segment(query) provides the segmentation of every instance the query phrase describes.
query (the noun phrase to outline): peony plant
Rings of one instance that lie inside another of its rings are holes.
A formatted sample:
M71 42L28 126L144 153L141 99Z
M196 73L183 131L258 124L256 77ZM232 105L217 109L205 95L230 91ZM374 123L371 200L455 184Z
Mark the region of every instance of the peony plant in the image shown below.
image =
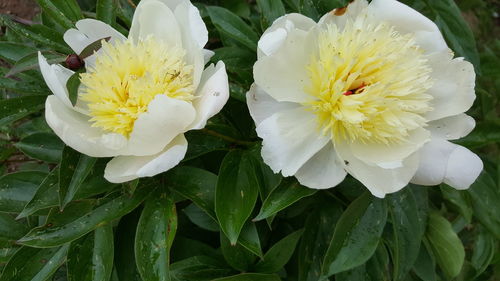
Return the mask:
M458 189L467 189L476 179L484 168L481 159L467 148L450 142L465 136L471 132L475 125L474 119L463 113L472 107L475 97L475 73L472 64L461 58L454 58L438 28L432 21L413 9L395 0L374 0L370 4L365 0L354 0L346 7L333 10L322 17L318 23L300 14L288 14L276 20L264 33L258 43L258 59L254 67L255 82L247 95L247 103L257 127L257 134L263 139L262 158L276 172L280 172L285 176L294 176L304 185L318 190L339 185L348 173L361 182L378 198L399 191L410 182L423 185L437 185L444 182Z

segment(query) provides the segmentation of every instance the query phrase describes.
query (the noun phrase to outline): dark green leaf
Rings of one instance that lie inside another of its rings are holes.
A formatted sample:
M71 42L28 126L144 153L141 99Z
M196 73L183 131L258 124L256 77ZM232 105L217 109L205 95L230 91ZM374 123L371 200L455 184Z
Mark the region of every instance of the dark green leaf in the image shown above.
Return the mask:
M28 226L21 221L16 221L12 215L3 213L0 213L0 240L4 240L8 241L13 240L15 241L25 235L29 230Z
M74 197L85 179L91 171L97 159L81 154L66 145L63 151L59 172L59 200L61 208L68 204Z
M413 270L418 277L425 281L437 281L436 268L436 263L433 257L429 253L427 248L426 243L422 243L418 257L414 265ZM425 242L426 240L422 241Z
M255 223L251 222L247 222L244 226L240 234L238 241L239 244L254 254L262 258L263 258L263 255L259 236Z
M0 100L0 122L8 118L11 122L24 117L34 112L38 112L39 110L43 109L46 96L22 96L24 97L13 98L4 100ZM13 115L16 119L11 119Z
M212 280L215 281L278 281L282 280L277 275L269 274L249 273L245 273L241 274Z
M187 216L190 220L192 222L199 227L206 230L211 231L217 232L221 230L220 229L216 221L200 208L195 204L190 204L190 205L182 210Z
M186 133L186 138L189 144L187 153L183 161L185 161L196 158L207 153L220 150L225 150L229 148L229 143L225 141L220 138L198 131L193 130Z
M31 54L36 53L37 50L31 46L30 46L23 44L11 42L0 42L0 58L1 58L11 63L14 63ZM4 19L5 18L0 18L0 19Z
M30 200L35 193L37 188L47 174L43 172L33 171L27 171L23 172L19 172L5 175L0 178L0 212L11 212L16 213L21 212L24 207Z
M110 37L104 37L106 38L99 39L93 42L87 46L82 50L78 56L82 60L94 54L94 52L95 52L102 48L102 46L103 40L107 42L112 38Z
M239 17L230 11L224 8L220 7L212 6L206 8L212 22L215 26L219 32L239 42L251 50L255 51L257 47L258 36L256 32L249 26Z
M96 7L96 19L100 20L110 25L114 23L115 19L115 12L116 8L114 4L115 0L97 0Z
M491 176L487 173L483 172L467 192L469 193L474 211L473 215L498 239L500 239L500 209L497 207L500 206L500 191Z
M273 23L275 19L285 14L285 8L281 0L256 0L261 12L263 24L262 23L263 29L265 29Z
M80 74L79 72L75 72L74 74L70 76L66 83L66 86L68 90L68 96L73 106L75 106L77 102L78 96L78 90L81 82L80 79Z
M445 184L441 184L441 191L443 196L452 206L456 210L464 217L466 221L470 223L472 219L472 213L473 213L471 204L469 199L467 193L463 192L464 191L457 190Z
M119 281L142 281L142 280L138 272L135 260L134 246L135 236L137 228L137 224L141 213L139 209L121 218L120 222L115 233L116 240L115 241L115 257L114 264Z
M214 219L216 218L214 209L215 203L214 204L215 196L215 188L217 180L217 176L212 173L198 168L185 166L181 167L177 167L169 172L166 177L168 185L172 187L173 190L188 199L192 201Z
M135 254L137 266L142 279L146 281L164 281L169 280L170 251L177 229L177 217L175 204L171 196L166 193L160 193L149 199L146 203L138 223L135 241Z
M52 163L56 163L60 161L62 152L64 145L62 141L58 137L52 133L36 133L28 136L24 138L19 142L15 144L16 147L29 157L40 160Z
M65 261L69 246L70 245L65 245L59 248L40 249L25 247L20 248L9 261L5 267L1 276L0 281L44 281L54 274L57 268Z
M27 55L16 61L14 65L5 76L7 77L29 70L36 69L39 67L38 58L38 53L32 53ZM44 53L45 58L46 56L48 64L55 64L64 62L66 59L66 57L58 54L48 53Z
M222 230L227 236L233 245L237 242L240 231L253 210L258 194L258 182L255 174L256 168L256 163L252 156L241 151L232 151L226 155L221 165L216 188L215 198L215 211Z
M255 268L256 272L267 273L274 273L279 271L288 261L291 257L295 250L295 248L304 230L300 230L290 234L275 244L267 251L262 260L258 262Z
M87 235L72 243L68 254L67 271L68 281L84 281L109 280L111 276L113 265L114 246L113 237L113 230L111 224L107 224L97 228L94 232Z
M497 248L497 244L494 237L486 231L481 231L475 241L473 248L473 254L471 258L471 264L475 271L475 278L481 275L485 271L492 261L494 257Z
M414 195L411 188L406 188L401 191L393 195L389 195L387 199L392 225L393 235L389 245L392 249L392 256L394 267L394 280L405 280L406 276L412 267L418 256L422 239L426 228L427 217L422 217L418 209L417 200Z
M74 27L74 26L73 22L69 19L67 17L51 0L37 0L38 3L44 12L51 17L51 18L65 29L69 29Z
M52 0L52 1L57 7L59 9L70 19L73 21L77 21L83 18L82 12L77 2L77 0Z
M315 194L317 190L307 188L301 185L297 182L291 179L284 179L281 183L277 188L273 190L265 200L258 215L253 219L256 221L264 219L269 217L288 207L299 200L305 197Z
M63 244L67 242L72 241L82 236L103 224L107 223L128 213L137 207L149 194L155 190L157 184L153 179L138 189L133 196L123 195L104 204L84 215L62 226L52 227L48 225L36 228L31 231L24 237L19 240L18 243L34 247L51 247Z
M426 236L429 241L430 246L438 264L447 277L451 279L459 274L463 266L465 255L463 244L455 232L454 232L450 222L436 212L432 212L429 216L428 226Z
M243 272L248 270L258 257L239 244L233 245L232 246L230 242L223 232L220 232L220 241L222 253L227 263L232 267L238 270Z
M226 268L224 264L217 259L211 257L203 256L194 256L172 264L170 267L171 273L171 277L173 281L188 281L186 280L199 281L205 280L207 281L212 280L215 278L226 276L234 272L230 269Z
M337 224L323 263L322 275L327 277L337 273L357 267L370 259L377 248L380 238L386 222L387 214L387 209L383 201L379 199L372 198L371 194L366 193L352 202L342 215Z

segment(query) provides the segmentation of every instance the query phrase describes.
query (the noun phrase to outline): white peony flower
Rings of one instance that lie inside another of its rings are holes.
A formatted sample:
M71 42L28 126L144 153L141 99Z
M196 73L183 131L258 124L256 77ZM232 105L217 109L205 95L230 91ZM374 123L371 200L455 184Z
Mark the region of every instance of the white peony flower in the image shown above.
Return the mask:
M66 82L74 72L59 65L49 65L43 55L39 55L40 69L47 84L53 93L46 101L46 120L55 133L69 146L82 153L94 157L115 157L106 165L105 178L111 182L120 183L140 177L153 176L172 168L183 159L188 145L183 133L190 130L203 128L208 119L220 111L229 97L228 80L223 62L203 68L211 52L203 49L208 39L208 33L197 9L187 0L142 0L136 9L129 37L125 37L108 25L97 20L85 19L76 23L76 29L70 29L64 35L64 40L78 55L87 45L104 38L111 37L108 43L104 42L101 49L85 60L86 73L82 73L77 104L73 107L68 96Z
M299 14L290 14L277 19L259 40L258 59L254 67L254 84L247 94L247 103L257 127L257 133L263 139L262 158L273 170L287 176L295 176L302 185L317 189L331 188L340 183L348 173L360 181L378 198L399 190L411 182L424 185L435 185L444 182L458 189L466 189L474 182L483 168L481 159L469 150L448 141L466 136L475 126L474 120L463 113L473 105L475 77L473 66L462 58L455 58L435 24L416 11L394 0L374 0L369 4L364 0L356 0L347 7L330 12L317 23Z

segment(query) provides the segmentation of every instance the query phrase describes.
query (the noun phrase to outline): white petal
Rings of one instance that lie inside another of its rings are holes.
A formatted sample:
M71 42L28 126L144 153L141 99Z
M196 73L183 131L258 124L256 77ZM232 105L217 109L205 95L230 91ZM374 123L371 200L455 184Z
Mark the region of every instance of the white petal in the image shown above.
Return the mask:
M184 43L189 40L193 42L199 49L203 48L206 44L208 40L208 32L204 22L201 17L198 9L188 1L184 1L173 8L169 6L174 13L176 17L180 27Z
M460 58L452 59L452 54L448 51L434 54L429 56L429 63L432 69L431 76L434 82L433 87L427 92L434 97L431 101L432 111L426 114L427 120L435 120L450 116L458 115L468 110L473 104L476 97L474 89L475 87L475 73L472 64Z
M348 19L352 20L365 10L368 6L368 2L365 0L356 0L351 2L347 7L335 9L330 12L326 14L319 20L318 24L321 25L331 24L336 25L341 29L344 27Z
M38 51L38 59L41 73L47 85L54 95L63 103L69 107L73 107L69 99L66 84L68 80L74 73L74 72L60 65L55 64L49 65L45 57Z
M302 185L315 189L325 189L333 187L343 181L347 173L344 169L344 162L338 157L336 152L332 143L329 143L318 152L301 167L297 172L295 176Z
M314 27L316 23L311 19L303 15L295 13L290 13L276 19L273 23L264 33L260 39L258 43L258 50L257 48L258 58L259 58L265 55L269 56L279 49L287 36L289 31L296 29L300 30L307 31Z
M381 21L386 22L394 26L397 31L403 34L409 33L414 34L416 42L427 54L437 52L448 50L447 45L441 33L435 23L415 10L395 0L373 0L368 7L368 11L374 16Z
M215 53L216 52L214 52L210 50L204 49L202 50L203 52L204 64L207 64L208 63Z
M196 114L195 110L191 104L185 101L172 98L159 94L148 104L148 111L141 114L135 122L134 127L129 139L127 154L136 156L153 155L160 151L178 135L186 131L187 127L193 122Z
M65 32L64 37L65 42L74 50L76 54L80 54L83 49L92 43L96 41L104 38L111 37L109 42L113 43L116 41L122 41L127 39L124 36L109 25L103 22L97 20L91 19L84 19L77 22L76 25L77 29L70 29Z
M264 56L257 60L254 66L253 71L255 83L275 99L279 101L287 101L300 103L307 101L311 101L312 97L306 93L304 89L308 83L309 79L309 74L307 68L310 62L311 56L317 51L314 42L316 38L314 30L306 32L297 29L289 32L285 41L279 50L270 56Z
M135 11L131 28L129 34L129 38L132 38L136 42L140 39L144 39L150 36L154 36L155 39L162 40L170 46L182 46L181 31L173 12L168 6L157 0L150 0L146 1L141 1Z
M246 95L247 106L248 106L251 115L257 127L263 120L264 120L274 114L281 111L295 108L299 106L299 105L295 103L285 102L279 102L274 99L266 93L259 87L254 83L249 90Z
M433 137L451 140L459 139L466 136L472 131L475 126L475 120L471 117L465 114L460 114L458 115L452 116L430 122L429 123L427 129L432 132Z
M88 116L78 113L67 106L55 96L49 96L46 101L45 112L46 120L48 124L64 143L76 150L84 154L94 157L107 157L119 155L122 149L126 147L127 140L124 136L117 134L107 134L98 128L92 127Z
M467 189L475 180L479 175L483 168L482 162L478 156L467 149L463 147L439 138L434 138L431 142L425 145L420 151L420 159L419 168L412 180L413 183L424 185L437 185L444 182L458 189Z
M421 128L412 131L408 137L407 142L396 144L368 143L354 142L356 143L351 144L351 150L353 155L362 161L368 163L378 165L382 167L392 167L388 164L402 163L404 159L405 159L423 146L427 142L430 140L430 131Z
M206 124L207 120L219 112L226 103L229 98L229 88L228 79L224 63L220 60L215 67L211 65L204 71L198 92L196 98L193 102L193 105L196 111L196 118L190 128L195 129L202 129Z
M296 108L294 109L278 112L265 120L257 126L257 133L263 140L262 156L265 163L269 165L273 171L277 173L281 170L283 176L289 176L294 175L301 166L329 142L330 138L321 135L317 126L316 116L312 113L307 111L302 108Z
M347 144L341 144L336 146L338 152L340 156L345 162L348 173L365 185L374 196L382 198L387 194L396 192L403 188L408 184L418 168L418 154L411 155L403 161L402 165L403 166L391 169L386 169L376 165L372 165L364 162L355 157Z
M187 141L182 133L172 140L160 153L149 156L119 156L112 159L106 166L104 177L109 181L115 183L119 183L129 181L141 177L150 177L166 171L176 166L184 157L187 150Z

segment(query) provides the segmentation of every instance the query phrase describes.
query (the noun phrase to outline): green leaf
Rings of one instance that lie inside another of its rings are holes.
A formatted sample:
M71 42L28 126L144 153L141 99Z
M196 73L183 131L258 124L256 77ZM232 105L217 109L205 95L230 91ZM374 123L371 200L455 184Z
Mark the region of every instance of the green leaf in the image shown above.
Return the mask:
M414 195L411 188L406 188L395 194L387 196L387 199L392 226L393 234L389 245L392 249L392 258L394 266L394 280L405 280L406 276L412 267L419 254L421 242L426 228L427 217L421 215L418 209L417 200Z
M15 144L16 147L29 157L40 160L52 163L56 163L60 161L62 152L64 145L62 141L58 137L52 133L36 133L28 136L24 138L19 142Z
M256 166L255 161L251 155L241 151L233 151L228 153L222 162L216 187L215 198L215 211L222 230L227 236L233 245L237 242L241 229L251 214L257 199L258 193L258 184L255 172Z
M16 61L14 65L5 76L9 77L28 70L37 69L39 66L38 57L38 53L36 52L27 55ZM46 52L44 54L45 58L46 56L48 64L55 64L64 62L66 60L66 56L61 56L63 55Z
M63 151L59 172L59 200L61 208L68 204L74 197L85 179L91 171L97 159L81 154L66 145Z
M249 273L243 273L241 274L212 280L215 281L279 281L281 280L278 275L270 274Z
M13 216L9 214L0 213L0 240L9 241L14 240L14 241L20 238L26 234L29 230L28 225L20 221L15 220Z
M73 21L77 21L81 19L83 19L83 17L81 9L78 4L77 0L51 0L55 6L63 12L67 17Z
M492 178L488 173L483 171L476 181L467 191L470 196L474 212L473 215L498 239L500 239L500 209L497 207L500 206L500 190Z
M470 134L465 137L461 139L456 141L457 144L472 148L477 148L482 147L500 142L500 122L495 120L496 121L487 121L479 123ZM487 102L491 104L491 98L487 97Z
M7 42L4 41L0 42L0 58L1 58L11 63L14 63L29 55L37 52L37 50L31 46L30 46L23 44L11 42ZM0 18L0 22L2 19L6 19L4 18Z
M187 152L185 157L183 161L190 160L214 151L227 150L229 147L229 143L225 141L220 138L213 136L197 130L191 130L193 131L186 132L185 136L189 144Z
M45 13L51 17L54 21L60 25L65 29L69 29L74 27L74 25L72 21L66 17L66 15L50 0L37 0L37 2Z
M23 38L25 38L49 48L62 53L71 53L71 49L66 45L54 40L52 37L55 32L53 31L51 36L44 32L44 28L27 27L17 23L13 22L9 16L5 15L0 15L0 25L5 26ZM37 51L32 49L31 53Z
M181 166L169 171L166 177L167 184L171 187L173 191L192 201L214 219L216 219L214 208L215 204L214 202L215 198L215 188L217 181L217 176L214 174L205 170L193 167L185 166Z
M215 278L226 276L232 273L234 270L226 268L224 264L219 261L219 260L212 257L204 256L192 256L192 257L173 263L170 267L171 273L170 277L171 277L173 281L200 280L212 280Z
M68 253L67 270L68 281L85 281L106 280L110 280L113 266L114 247L113 234L113 229L110 223L97 228L94 232L87 235L72 243Z
M471 264L475 271L474 279L478 277L485 271L492 261L494 257L497 250L497 245L495 239L492 235L485 231L481 231L476 239L474 243L473 250L473 254L471 258Z
M257 49L257 42L259 37L257 33L239 17L230 11L222 7L210 6L206 7L206 8L212 22L215 26L219 32L237 41L251 50L254 51Z
M75 106L77 102L78 96L78 90L81 83L80 78L80 72L76 72L70 76L66 83L66 87L68 90L68 96L70 100L72 105Z
M97 0L96 7L96 19L97 19L110 25L114 23L116 15L115 12L116 7L115 6L114 0Z
M146 203L138 223L135 241L135 254L137 266L140 274L144 281L152 281L169 280L170 251L177 229L177 217L175 204L171 196L166 193L161 193L156 196L149 199Z
M0 122L8 118L10 122L15 121L24 117L32 113L37 112L44 108L44 105L46 97L44 96L22 96L22 97L0 100Z
M257 0L257 3L262 15L262 26L264 30L274 22L274 20L282 16L286 13L285 8L281 0Z
M0 281L44 281L50 278L65 260L69 245L64 245L64 246L57 248L40 249L25 247L20 248L9 261L5 267L1 276Z
M223 232L220 232L220 243L223 256L227 263L233 268L243 272L248 270L253 264L258 257L239 244L233 245L230 242Z
M429 244L435 257L441 269L449 279L456 277L460 272L464 263L465 253L462 242L454 231L450 222L436 212L432 212L429 216L428 226L426 236L429 241Z
M244 226L240 234L238 241L239 244L251 252L259 257L263 258L263 252L262 252L260 240L258 232L255 223L251 222L247 222Z
M366 262L373 254L377 248L380 238L386 222L387 214L387 209L383 201L379 199L372 198L371 194L366 193L349 205L349 206L340 218L335 229L331 242L326 254L323 264L322 273L323 277L327 277L340 272L354 268Z
M21 212L23 208L29 201L35 193L38 186L43 180L46 175L44 172L32 171L24 171L22 172L12 173L0 177L0 212L11 212L16 213Z
M129 195L123 195L100 206L88 213L64 225L53 227L48 225L35 228L17 242L21 244L34 247L51 247L63 244L76 239L95 229L101 225L107 223L128 213L137 207L149 194L155 190L157 183L152 179L137 190L131 198Z
M474 65L477 72L479 69L479 57L473 32L463 17L461 12L454 0L435 1L431 0L424 0L427 6L432 12L434 16L434 21L438 26L447 40L453 50L460 56L464 57Z
M342 210L339 204L334 204L333 200L326 200L330 198L320 198L316 204L316 209L311 212L307 217L304 228L304 232L299 246L298 259L298 271L299 281L316 281L320 280L322 261L323 263L324 256L334 233L335 226L342 213Z
M258 215L254 219L254 221L262 220L271 216L288 207L294 203L305 197L315 194L317 190L307 188L301 185L293 179L284 179L278 187L272 191L269 195L265 200Z
M473 213L472 208L469 197L468 197L467 193L463 192L464 191L457 190L443 183L440 187L443 198L447 200L452 206L456 210L463 216L469 224L471 222Z
M414 264L413 270L418 277L424 281L437 281L436 268L436 263L434 257L429 254L427 247L428 243L424 240L420 248L419 254Z
M135 236L137 228L137 224L141 213L139 209L121 218L115 233L116 238L115 243L114 265L116 270L117 276L120 281L142 281L142 280L138 272L135 260L134 246Z
M188 217L190 221L199 227L206 230L216 232L220 231L220 229L217 222L212 218L205 212L195 204L190 204L190 205L182 210L186 215Z
M93 42L87 46L82 50L78 56L82 60L92 55L97 51L102 48L102 43L103 40L107 42L112 38L110 37L104 37Z
M216 62L222 60L225 64L228 71L236 74L240 72L244 69L248 71L251 76L252 72L252 68L256 58L256 53L248 50L233 46L219 48L214 50L214 55L211 59L211 61Z
M299 230L290 234L272 246L266 253L261 261L259 261L255 267L255 271L263 273L274 273L280 271L283 267L289 260L294 252L297 244L304 230Z

